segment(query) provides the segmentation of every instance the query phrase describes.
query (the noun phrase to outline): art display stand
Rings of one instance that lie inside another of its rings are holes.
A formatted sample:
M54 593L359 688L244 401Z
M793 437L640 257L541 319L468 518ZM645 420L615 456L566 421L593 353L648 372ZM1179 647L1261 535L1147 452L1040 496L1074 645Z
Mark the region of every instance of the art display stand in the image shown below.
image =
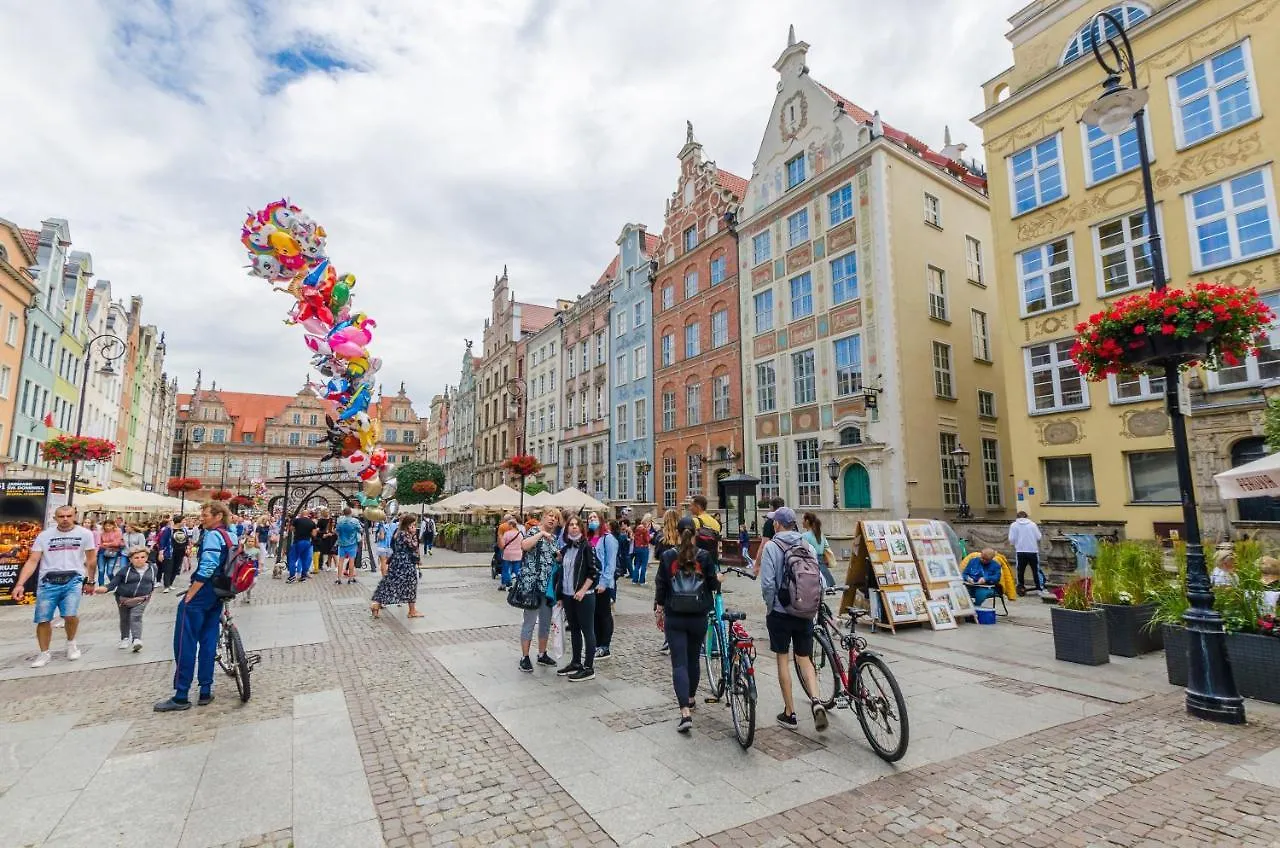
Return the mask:
M928 601L945 600L954 619L971 618L976 615L971 599L961 579L961 573L943 522L927 520L858 521L845 583L851 587L840 604L842 612L854 603L856 590L864 589L868 598L873 622L895 632L900 625L929 624L938 629L939 623L931 621Z

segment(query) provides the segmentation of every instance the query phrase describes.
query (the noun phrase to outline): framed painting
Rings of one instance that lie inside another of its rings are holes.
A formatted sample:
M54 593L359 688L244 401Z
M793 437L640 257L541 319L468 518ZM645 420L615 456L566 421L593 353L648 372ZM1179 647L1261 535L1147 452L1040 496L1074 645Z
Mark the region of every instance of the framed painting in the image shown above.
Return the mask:
M950 601L943 599L927 601L927 609L930 623L932 630L943 630L954 629L958 626L951 610Z

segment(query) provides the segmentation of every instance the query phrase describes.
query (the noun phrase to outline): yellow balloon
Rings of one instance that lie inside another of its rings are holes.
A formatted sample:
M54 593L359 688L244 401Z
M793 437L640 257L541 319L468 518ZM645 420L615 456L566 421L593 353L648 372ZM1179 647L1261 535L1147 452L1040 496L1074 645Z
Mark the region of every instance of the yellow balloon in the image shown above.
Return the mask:
M383 485L378 479L372 479L363 483L363 491L366 496L371 498L375 498L379 497L383 490Z
M300 250L298 243L290 234L280 231L275 231L268 238L268 242L278 255L291 256L299 254Z
M370 419L366 425L360 426L359 435L362 449L367 452L372 451L377 445L380 435L380 430L379 423L375 420Z
M386 519L386 513L381 509L373 507L368 507L363 512L363 517L370 521L382 521Z

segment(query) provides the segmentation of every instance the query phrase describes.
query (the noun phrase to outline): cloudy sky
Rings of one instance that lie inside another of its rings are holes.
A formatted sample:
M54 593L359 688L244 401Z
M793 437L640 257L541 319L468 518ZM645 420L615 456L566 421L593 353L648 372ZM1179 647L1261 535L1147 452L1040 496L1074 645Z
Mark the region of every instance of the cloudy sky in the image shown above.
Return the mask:
M110 279L116 295L142 294L146 318L168 332L170 370L189 391L197 368L222 387L243 391L296 392L308 370L299 329L281 325L290 300L247 274L238 232L246 211L286 194L329 229L329 253L339 271L357 274L356 303L379 322L373 350L385 360L380 378L389 393L403 380L424 414L431 395L455 380L465 337L478 338L496 276L505 263L519 299L545 303L584 292L607 265L623 223L637 220L660 232L664 200L674 188L686 118L718 165L748 177L778 81L771 66L785 43L788 23L809 43L813 77L937 147L945 125L979 157L982 137L967 119L981 109L979 85L1010 63L1006 20L1025 0L904 0L813 0L786 4L768 0L658 0L643 4L575 0L50 0L2 4L0 29L9 35L0 56L0 106L9 120L0 165L0 215L32 228L49 216L69 219L75 249L91 251L99 279Z

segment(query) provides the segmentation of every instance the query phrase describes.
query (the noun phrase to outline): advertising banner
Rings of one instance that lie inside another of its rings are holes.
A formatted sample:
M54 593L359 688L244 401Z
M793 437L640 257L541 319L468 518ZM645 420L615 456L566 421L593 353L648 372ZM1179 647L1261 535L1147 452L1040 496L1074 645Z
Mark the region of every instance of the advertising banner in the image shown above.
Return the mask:
M30 553L30 546L45 526L49 494L49 480L23 480L13 479L0 481L0 605L12 604L12 593L17 576ZM34 602L34 592L29 592L24 600L27 604Z

